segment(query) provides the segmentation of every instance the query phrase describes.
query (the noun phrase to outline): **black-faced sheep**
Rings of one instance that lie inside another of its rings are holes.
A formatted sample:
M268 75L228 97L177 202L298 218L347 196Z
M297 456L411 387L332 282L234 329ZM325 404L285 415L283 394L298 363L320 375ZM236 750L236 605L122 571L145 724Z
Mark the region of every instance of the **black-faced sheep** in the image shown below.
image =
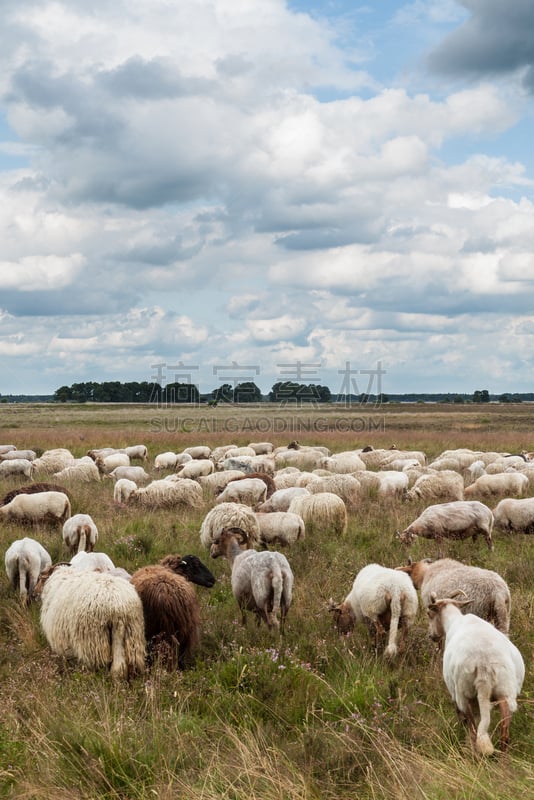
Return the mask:
M384 654L391 658L404 650L406 632L414 623L418 610L418 597L412 582L405 573L376 564L369 564L361 569L357 574L350 592L341 604L329 603L329 610L334 616L335 624L340 633L346 634L352 630L355 624L365 623L373 637L375 649L379 646L380 639L388 632L388 643Z
M42 572L35 590L36 594L40 594L42 603L40 617L42 629L51 648L58 655L75 658L85 667L92 670L109 669L113 678L127 678L144 670L146 646L144 627L143 607L139 595L129 581L108 573L87 570L79 572L68 565L55 565Z
M34 590L41 572L51 565L52 561L50 555L40 543L28 537L12 542L5 554L5 567L8 580L15 591L18 587L21 600L24 605L28 604L32 598Z
M193 556L168 556L159 564L145 566L134 572L130 580L142 600L145 622L145 632L151 657L158 650L165 661L174 667L184 668L198 647L200 639L200 605L192 582L211 587L216 579L200 560Z
M232 591L242 615L242 624L246 625L246 610L256 613L258 625L262 619L269 629L276 628L283 634L287 614L292 602L293 574L287 558L281 553L269 551L242 550L243 532L238 529L232 528L223 531L217 542L211 545L210 553L213 558L223 556L230 562L232 570L231 577Z
M511 717L517 708L517 697L522 688L525 672L525 665L520 652L507 636L474 614L463 615L459 609L460 601L449 598L438 599L434 595L428 609L432 636L438 639L445 637L443 660L443 678L460 717L466 721L471 739L477 751L483 755L492 755L494 748L488 732L492 703L497 703L501 712L500 733L501 751L507 750ZM476 722L477 711L479 719L478 726Z

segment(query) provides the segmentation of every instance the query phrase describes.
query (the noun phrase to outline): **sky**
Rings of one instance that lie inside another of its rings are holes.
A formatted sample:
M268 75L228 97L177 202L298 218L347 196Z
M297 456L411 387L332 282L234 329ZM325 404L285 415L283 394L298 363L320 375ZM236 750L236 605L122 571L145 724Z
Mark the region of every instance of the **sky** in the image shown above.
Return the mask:
M534 390L534 150L532 143L534 96L534 4L531 0L385 0L360 4L351 0L41 0L0 0L0 394L51 394L60 386L86 381L194 382L202 392L252 379L265 392L280 380L327 385L334 392L526 392Z

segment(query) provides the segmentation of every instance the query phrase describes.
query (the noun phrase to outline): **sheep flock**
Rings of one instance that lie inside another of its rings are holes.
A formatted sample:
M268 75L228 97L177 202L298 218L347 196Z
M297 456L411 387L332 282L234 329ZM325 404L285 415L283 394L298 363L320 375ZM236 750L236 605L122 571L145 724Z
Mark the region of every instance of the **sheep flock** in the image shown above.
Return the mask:
M533 658L514 646L514 590L492 567L495 550L506 537L525 536L525 550L534 542L534 465L529 456L463 449L443 451L432 459L420 450L376 449L366 445L334 454L323 446L259 442L246 445L194 446L161 453L141 444L89 449L77 456L65 447L41 452L29 442L0 446L0 528L3 532L7 602L20 603L26 614L37 605L40 628L52 653L81 669L108 671L115 680L134 679L161 664L172 671L190 668L202 657L202 640L213 608L223 596L251 642L263 635L280 647L292 625L295 601L304 603L333 647L351 645L368 651L389 671L410 654L410 643L424 641L443 666L443 680L479 754L493 754L489 716L493 699L501 708L501 751L509 747L511 714L521 705L521 684ZM113 531L119 519L165 524L167 541L172 539L174 553L152 559L150 550L120 564L105 549L120 553ZM488 676L478 696L463 680L475 659L459 631L466 618L499 667L499 679ZM382 564L366 557L365 514L373 505L382 508L383 532L390 544ZM309 557L309 571L335 572L337 600L306 591L309 572L296 566L300 550ZM352 563L333 563L336 544L355 537ZM314 547L319 538L328 540L331 558L314 559ZM175 555L191 545L190 524L195 524L195 555ZM257 630L248 625L246 610L257 615ZM479 533L488 548L476 545ZM207 600L215 586L217 600ZM434 651L430 638L441 643Z

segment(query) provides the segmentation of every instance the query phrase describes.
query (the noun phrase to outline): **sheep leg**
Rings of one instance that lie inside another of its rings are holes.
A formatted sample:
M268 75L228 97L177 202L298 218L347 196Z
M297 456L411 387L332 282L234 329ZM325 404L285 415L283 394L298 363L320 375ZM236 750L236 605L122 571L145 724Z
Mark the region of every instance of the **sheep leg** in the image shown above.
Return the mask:
M476 734L476 741L475 745L477 750L483 755L491 755L494 751L488 731L490 723L491 708L490 693L487 687L479 687L478 694L478 703L480 714L480 719Z
M125 626L123 621L119 620L113 627L111 631L111 639L112 661L110 671L112 677L120 679L127 677L127 669L126 664L124 643L125 631Z
M500 741L501 751L504 753L508 749L510 725L512 715L509 706L508 702L505 698L499 699L499 707L501 715L500 728Z

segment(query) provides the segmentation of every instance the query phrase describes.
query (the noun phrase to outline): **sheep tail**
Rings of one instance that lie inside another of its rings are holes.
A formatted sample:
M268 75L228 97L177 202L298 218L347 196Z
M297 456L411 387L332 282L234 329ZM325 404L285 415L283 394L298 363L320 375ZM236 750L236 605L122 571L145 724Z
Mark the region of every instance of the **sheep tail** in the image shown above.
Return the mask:
M391 658L395 657L398 653L397 638L399 623L402 612L402 594L399 590L394 589L390 597L390 606L391 618L389 630L388 644L385 650L385 656Z
M272 611L266 613L268 627L279 627L279 623L278 614L280 610L283 590L283 578L281 572L278 570L273 573L271 583L273 592L272 597Z

